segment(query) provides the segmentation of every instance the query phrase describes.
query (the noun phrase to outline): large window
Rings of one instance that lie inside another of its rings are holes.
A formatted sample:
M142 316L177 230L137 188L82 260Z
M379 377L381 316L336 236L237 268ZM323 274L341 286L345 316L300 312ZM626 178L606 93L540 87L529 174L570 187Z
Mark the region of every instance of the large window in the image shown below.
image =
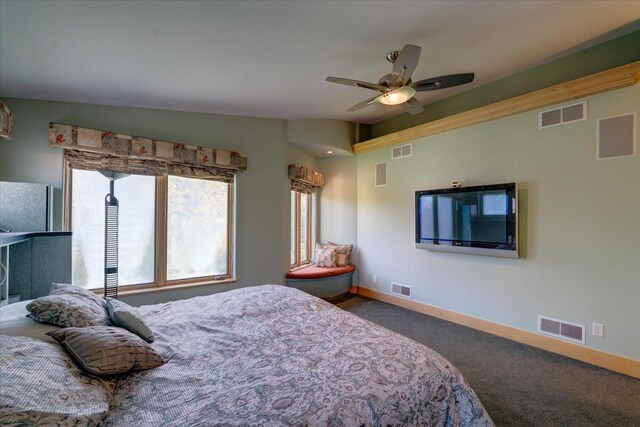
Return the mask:
M313 225L312 195L295 191L291 191L291 266L295 267L306 264L311 262L312 255Z
M154 177L142 176L132 176L115 181L115 193L119 203L119 285L141 284L154 282L155 238L155 203L156 183ZM96 171L74 170L73 175L74 180L72 189L73 207L71 220L73 225L72 246L72 282L87 288L99 288L103 286L104 278L104 199L109 190L109 180Z
M157 177L131 175L115 181L115 195L119 202L119 285L131 287L152 287L170 285L204 283L232 278L232 205L233 189L232 184L209 180L173 176ZM74 284L91 289L102 288L104 279L104 199L109 190L109 180L96 171L67 169L66 209L65 220L67 228L72 230L72 279Z

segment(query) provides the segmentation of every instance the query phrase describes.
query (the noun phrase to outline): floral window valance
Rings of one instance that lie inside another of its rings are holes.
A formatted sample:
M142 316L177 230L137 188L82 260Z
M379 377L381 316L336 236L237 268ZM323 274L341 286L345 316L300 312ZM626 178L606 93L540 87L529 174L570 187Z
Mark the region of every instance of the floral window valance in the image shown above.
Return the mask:
M231 182L236 172L247 170L247 157L239 153L192 145L188 145L122 134L109 131L93 129L55 123L49 123L49 146L64 148L66 152L66 158L72 168L93 170L102 169L131 174L154 175L178 175L212 179Z
M308 194L313 193L316 189L324 186L324 176L321 172L314 171L308 168L296 165L289 165L289 177L291 181L291 186L292 190Z

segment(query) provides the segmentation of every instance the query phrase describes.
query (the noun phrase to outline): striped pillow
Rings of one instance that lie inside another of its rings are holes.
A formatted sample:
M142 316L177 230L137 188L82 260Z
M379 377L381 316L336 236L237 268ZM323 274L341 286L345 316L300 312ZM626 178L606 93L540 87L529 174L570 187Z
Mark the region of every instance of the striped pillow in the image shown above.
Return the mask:
M70 328L61 329L47 333L62 345L81 368L88 373L100 376L114 375L154 368L163 365L166 361L154 351L152 347L136 335L122 328L101 326L91 326L93 327Z

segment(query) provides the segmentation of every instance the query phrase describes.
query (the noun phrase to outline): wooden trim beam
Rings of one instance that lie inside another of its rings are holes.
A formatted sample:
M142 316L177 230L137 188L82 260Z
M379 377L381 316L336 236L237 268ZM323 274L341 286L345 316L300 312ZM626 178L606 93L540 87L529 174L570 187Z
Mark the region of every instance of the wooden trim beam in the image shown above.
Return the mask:
M531 332L449 310L392 295L364 287L358 286L357 293L363 296L455 323L528 345L558 354L640 379L640 360L632 359L580 345L574 344Z
M353 145L354 154L359 154L385 147L429 136L508 116L608 91L633 85L640 80L640 60L626 65L546 88L464 112L389 134Z

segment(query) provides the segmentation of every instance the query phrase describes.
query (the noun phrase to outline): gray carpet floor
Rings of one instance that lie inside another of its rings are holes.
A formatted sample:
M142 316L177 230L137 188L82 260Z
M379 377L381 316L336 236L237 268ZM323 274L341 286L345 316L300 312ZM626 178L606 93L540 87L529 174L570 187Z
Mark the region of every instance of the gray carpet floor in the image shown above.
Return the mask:
M631 426L640 427L640 380L616 373L568 358L385 303L357 296L336 302L338 306L363 318L424 344L438 352L458 367L478 396L497 426Z

